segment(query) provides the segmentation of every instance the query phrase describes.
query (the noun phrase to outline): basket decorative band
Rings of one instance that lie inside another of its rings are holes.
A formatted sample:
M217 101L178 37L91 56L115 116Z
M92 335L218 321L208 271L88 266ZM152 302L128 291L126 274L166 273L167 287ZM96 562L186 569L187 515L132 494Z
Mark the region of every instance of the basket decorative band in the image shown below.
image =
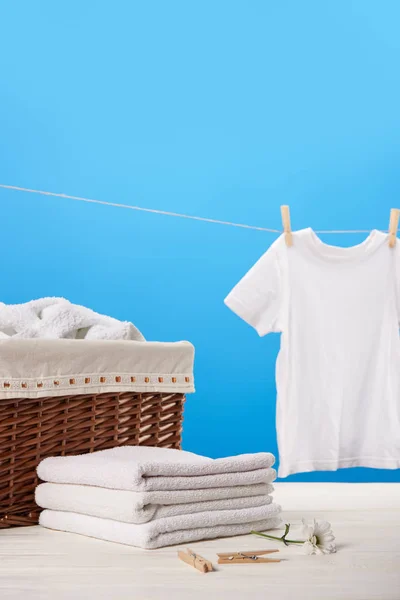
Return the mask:
M86 393L95 388L101 390L117 389L121 391L173 391L190 393L194 390L192 373L166 374L142 373L106 373L102 374L94 373L81 375L55 376L39 378L0 378L0 398L5 397L27 395L31 392L36 396L41 392L49 392L49 396L57 392Z

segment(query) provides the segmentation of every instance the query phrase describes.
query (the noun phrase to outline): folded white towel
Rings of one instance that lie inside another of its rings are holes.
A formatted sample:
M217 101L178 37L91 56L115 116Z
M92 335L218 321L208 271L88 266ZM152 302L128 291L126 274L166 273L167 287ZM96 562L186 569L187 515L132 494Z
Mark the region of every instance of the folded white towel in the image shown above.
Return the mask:
M269 453L245 454L227 458L213 459L180 450L139 446L124 446L87 454L75 456L45 458L38 466L37 471L39 478L47 482L91 485L115 489L139 491L166 490L182 490L224 487L272 482L276 476L275 470L270 468L274 461L274 456Z
M73 304L63 298L43 298L34 300L22 304L8 305L0 302L0 339L15 338L63 338L110 339L114 340L119 339L143 341L144 337L136 327L130 322L122 322L114 318L96 313L90 309L82 306Z
M248 534L253 528L263 531L277 527L281 524L280 507L274 503L264 507L238 510L213 511L194 514L161 518L142 524L132 524L69 512L45 510L41 513L39 522L42 526L53 529L80 534L100 539L150 549L204 539L244 534Z
M220 499L200 500L197 490L193 496L193 490L178 492L137 492L122 490L112 490L94 486L66 484L43 483L36 488L35 497L36 502L41 508L78 513L103 518L112 519L129 523L144 523L154 519L179 515L218 510L235 510L269 505L272 501L272 497L266 494L253 496ZM163 496L170 502L173 497L177 498L184 493L192 499L183 503L169 504L151 503L147 496ZM272 491L273 487L267 484L258 486L246 486L248 487L263 488ZM224 489L235 490L234 487Z

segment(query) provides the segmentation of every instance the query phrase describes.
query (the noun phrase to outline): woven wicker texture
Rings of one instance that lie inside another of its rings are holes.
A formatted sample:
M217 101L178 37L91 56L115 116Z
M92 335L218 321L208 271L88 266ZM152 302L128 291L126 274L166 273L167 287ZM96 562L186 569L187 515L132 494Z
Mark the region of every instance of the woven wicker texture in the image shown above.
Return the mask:
M34 500L34 491L37 484L36 467L42 459L51 456L80 454L125 445L139 445L180 448L183 412L184 394L173 394L125 392L89 395L54 397L36 399L20 398L0 401L0 528L36 524L40 511Z

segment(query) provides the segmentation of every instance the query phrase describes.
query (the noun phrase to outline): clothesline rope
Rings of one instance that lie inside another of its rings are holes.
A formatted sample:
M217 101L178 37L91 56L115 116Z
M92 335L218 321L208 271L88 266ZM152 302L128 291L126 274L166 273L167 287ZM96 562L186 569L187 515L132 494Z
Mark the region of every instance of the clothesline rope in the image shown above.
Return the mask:
M0 188L60 198L89 203L96 204L145 212L167 216L182 218L223 225L280 234L283 230L274 229L215 219L172 212L117 203L101 200L75 196L65 194L27 188L3 184L0 184ZM370 233L370 230L316 230L315 233L322 234L347 234Z

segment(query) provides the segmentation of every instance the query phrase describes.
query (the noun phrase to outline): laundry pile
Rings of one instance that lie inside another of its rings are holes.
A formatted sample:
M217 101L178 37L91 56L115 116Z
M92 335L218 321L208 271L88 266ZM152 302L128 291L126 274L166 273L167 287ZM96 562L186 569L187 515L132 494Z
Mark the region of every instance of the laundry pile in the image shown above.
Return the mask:
M281 525L280 507L272 502L272 482L275 478L274 456L268 453L246 454L227 458L213 459L178 450L139 446L125 446L77 456L45 458L38 466L38 476L45 482L36 487L36 503L45 510L40 515L40 524L45 527L149 549L203 539L246 534L254 529L264 531Z
M97 313L90 309L79 305L73 304L64 298L46 297L20 304L14 304L6 305L0 301L0 340L9 338L22 339L38 338L57 339L65 338L70 339L105 340L129 340L144 341L144 337L138 329L130 322L123 322L111 317Z

